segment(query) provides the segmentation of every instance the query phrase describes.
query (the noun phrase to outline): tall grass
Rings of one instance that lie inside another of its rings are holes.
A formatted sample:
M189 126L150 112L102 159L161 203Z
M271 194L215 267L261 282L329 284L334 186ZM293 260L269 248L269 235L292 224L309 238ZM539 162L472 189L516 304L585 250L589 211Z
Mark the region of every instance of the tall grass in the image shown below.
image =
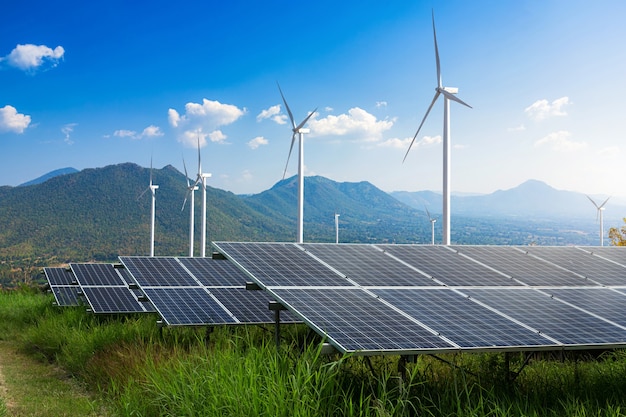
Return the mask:
M156 316L131 316L103 318L88 314L81 308L53 308L49 297L19 291L0 295L0 337L15 337L24 350L44 360L57 363L99 391L101 397L122 416L344 416L626 416L626 353L622 351L610 352L593 359L580 356L561 361L536 356L512 383L503 354L457 354L444 356L445 362L429 356L420 356L416 362L408 364L402 378L398 372L398 357L387 356L367 358L354 356L322 355L319 342L302 344L305 326L286 326L280 350L275 346L272 332L258 327L218 327L207 337L206 329L166 328L161 333L155 325ZM520 369L525 358L522 353L511 357L511 369Z

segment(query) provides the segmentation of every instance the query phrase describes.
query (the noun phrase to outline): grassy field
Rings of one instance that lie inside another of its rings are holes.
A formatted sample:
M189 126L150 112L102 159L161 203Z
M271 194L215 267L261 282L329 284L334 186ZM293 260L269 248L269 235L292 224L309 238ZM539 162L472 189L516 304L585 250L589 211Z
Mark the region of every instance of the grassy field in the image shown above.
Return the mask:
M271 327L218 327L209 335L205 329L173 328L157 329L155 316L96 317L79 308L59 308L52 306L52 297L28 289L0 292L0 340L15 346L21 355L33 362L60 370L53 376L61 387L68 380L86 390L84 415L149 416L530 416L626 416L626 352L606 352L593 358L581 352L559 361L543 354L535 357L512 383L504 354L450 354L438 358L425 355L406 365L406 374L401 379L398 372L398 357L385 356L369 358L321 354L319 339L311 337L305 326L284 326L282 346L277 352ZM61 399L57 402L66 403L49 415L76 415L77 405ZM511 370L519 369L525 358L521 353L508 356ZM12 401L24 402L38 393L21 394L12 392ZM39 389L41 397L50 397L54 387ZM11 415L5 404L0 401L0 416Z

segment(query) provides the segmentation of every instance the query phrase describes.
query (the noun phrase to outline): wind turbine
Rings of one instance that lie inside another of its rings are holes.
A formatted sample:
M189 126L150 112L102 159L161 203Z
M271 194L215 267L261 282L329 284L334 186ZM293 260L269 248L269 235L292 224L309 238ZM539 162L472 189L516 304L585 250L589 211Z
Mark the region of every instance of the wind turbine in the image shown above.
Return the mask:
M443 240L443 245L450 245L450 155L451 151L450 136L450 100L457 102L467 107L472 107L455 96L458 92L458 88L450 87L443 87L442 81L439 56L436 35L434 16L434 11L432 17L436 63L437 77L437 84L434 97L424 116L404 157L403 162L406 158L418 135L420 130L434 105L440 95L444 95L444 113L443 136Z
M303 215L304 193L304 139L304 134L310 133L310 129L303 127L306 123L315 112L316 112L317 108L312 112L297 126L294 120L293 115L287 103L279 84L277 83L280 93L291 122L292 124L292 138L288 157L283 176L283 180L285 177L287 168L297 133L299 137L299 148L298 171L298 205L297 228L297 243L303 243Z
M335 224L336 238L336 242L334 243L338 244L339 242L339 218L340 214L336 213L335 212L334 218L335 216Z
M206 257L206 214L207 210L206 203L206 185L207 179L211 177L211 173L203 173L201 164L200 143L200 139L198 136L198 171L195 186L202 183L202 210L201 253L201 257Z
M150 174L149 187L142 192L138 198L138 200L141 199L144 194L150 189L152 197L151 206L151 236L150 253L150 257L154 256L155 229L155 210L156 194L156 190L160 187L153 184L152 165L152 159L151 157Z
M195 220L194 211L194 193L198 188L196 183L192 184L190 183L187 171L185 162L183 157L183 162L186 180L187 180L187 192L183 204L181 211L183 211L186 203L187 199L190 198L190 227L189 231L190 235L189 240L189 256L193 258L194 250L194 218Z
M428 210L426 206L424 206L430 222L431 222L431 244L434 245L435 243L435 239L434 230L435 226L436 218L432 217Z
M597 210L597 217L596 222L599 218L600 226L600 246L603 246L603 238L604 234L603 227L603 216L604 206L608 201L610 199L610 195L602 204L598 205L592 198L587 195L587 198L593 203Z

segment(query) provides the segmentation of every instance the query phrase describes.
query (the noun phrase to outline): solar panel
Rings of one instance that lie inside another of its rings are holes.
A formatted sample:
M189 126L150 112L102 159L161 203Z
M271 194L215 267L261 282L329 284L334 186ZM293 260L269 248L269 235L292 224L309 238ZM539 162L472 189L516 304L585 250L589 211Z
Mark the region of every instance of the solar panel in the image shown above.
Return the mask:
M125 285L125 283L115 269L112 264L96 263L71 263L70 267L76 278L80 286L116 286Z
M237 286L242 287L249 280L247 276L231 262L227 260L223 260L208 258L178 258L181 264L185 266L202 285L211 287L230 286Z
M624 308L626 303L626 294L608 288L596 287L590 288L557 288L543 290L554 296L569 303L613 322L626 327L626 309Z
M139 257L123 256L119 258L140 286L198 286L199 282L194 279L185 269L181 267L181 263L175 257Z
M235 263L250 275L255 277L264 286L339 286L350 285L347 280L309 255L294 244L286 243L214 242L213 245L223 254L231 260L236 259Z
M196 287L192 288L176 287L172 288L158 287L144 288L145 294L153 303L159 314L167 325L172 326L202 326L214 324L221 324L236 323L239 321L232 317L204 288Z
M626 247L622 246L605 246L601 247L586 247L581 249L588 251L594 255L607 259L614 262L618 263L623 266L626 266Z
M273 323L275 319L274 312L269 310L268 305L273 300L267 292L263 291L253 291L242 288L210 288L209 291L224 307L242 323L253 324L262 324ZM282 311L280 317L281 323L291 323L302 322L288 311Z
M69 285L75 285L75 278L72 272L66 268L54 267L44 267L44 273L48 282L50 286Z
M481 288L463 289L462 292L512 318L525 324L547 336L555 339L564 345L587 346L626 344L626 329L615 325L571 306L534 289L526 287L527 288Z
M532 246L517 249L525 251L532 255L584 276L587 278L587 285L593 285L593 283L600 283L606 285L626 285L626 268L615 263L607 260L575 247L544 247Z
M427 289L375 289L371 291L388 302L436 331L463 348L475 348L524 347L531 348L539 346L556 346L555 342L540 335L526 327L492 311L453 290L444 288L431 288Z
M438 285L433 280L371 245L345 244L330 245L326 244L302 244L303 248L353 281L360 285L367 286L427 286Z
M532 286L559 285L573 286L578 285L590 285L590 282L572 272L553 265L545 261L529 255L513 247L507 246L451 246L458 252L489 266L503 273L512 277L521 283Z
M288 300L290 310L300 316L311 327L326 335L329 341L342 352L379 353L391 352L399 354L410 351L426 352L458 349L459 348L404 315L388 307L378 299L365 291L357 288L273 288L272 293L282 300Z
M153 309L151 307L145 308L143 303L137 300L133 293L126 287L120 286L86 286L81 289L84 296L87 300L93 313L97 314L118 313L142 313Z
M56 285L51 287L51 291L54 295L56 304L61 307L78 306L80 305L80 301L78 297L78 294L80 287L76 285Z
M56 305L64 307L80 305L80 301L78 298L79 287L76 282L74 275L70 269L58 267L44 267L44 274L48 282L50 289L54 296Z
M434 245L376 245L392 255L431 276L439 282L448 286L471 286L475 285L490 286L500 286L520 285L506 276L458 254L444 246Z

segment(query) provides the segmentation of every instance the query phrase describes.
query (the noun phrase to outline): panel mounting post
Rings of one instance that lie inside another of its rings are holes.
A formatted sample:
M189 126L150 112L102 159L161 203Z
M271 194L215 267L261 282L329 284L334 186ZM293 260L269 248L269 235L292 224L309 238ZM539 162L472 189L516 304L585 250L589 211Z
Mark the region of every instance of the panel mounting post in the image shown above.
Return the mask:
M269 310L274 311L275 325L275 339L277 350L278 352L280 345L280 310L287 310L281 303L274 301L269 301Z

